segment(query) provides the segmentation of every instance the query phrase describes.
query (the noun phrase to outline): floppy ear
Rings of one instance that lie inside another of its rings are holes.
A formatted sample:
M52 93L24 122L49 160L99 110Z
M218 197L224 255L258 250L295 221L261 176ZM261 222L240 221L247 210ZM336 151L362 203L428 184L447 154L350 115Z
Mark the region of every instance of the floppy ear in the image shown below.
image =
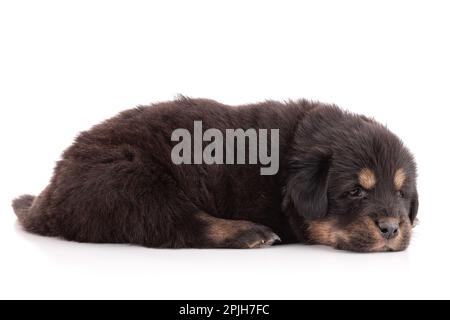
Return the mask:
M328 206L328 199L327 195L328 187L328 173L331 159L331 155L322 151L318 151L300 159L291 160L285 191L283 202L283 209L286 210L290 207L295 210L298 214L306 219L314 219L323 217L327 214Z
M409 215L410 220L413 225L415 225L417 217L419 204L418 195L416 188L415 188L411 199Z

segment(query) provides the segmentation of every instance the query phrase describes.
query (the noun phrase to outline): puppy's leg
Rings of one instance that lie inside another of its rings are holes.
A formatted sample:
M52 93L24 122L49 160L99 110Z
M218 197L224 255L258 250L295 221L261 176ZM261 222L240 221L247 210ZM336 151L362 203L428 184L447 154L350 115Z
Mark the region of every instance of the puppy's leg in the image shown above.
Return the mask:
M276 242L280 241L280 239L269 227L248 221L240 220L230 220L217 218L203 212L201 212L195 215L200 221L202 226L203 236L202 243L198 243L200 247L211 248L260 248L270 246Z

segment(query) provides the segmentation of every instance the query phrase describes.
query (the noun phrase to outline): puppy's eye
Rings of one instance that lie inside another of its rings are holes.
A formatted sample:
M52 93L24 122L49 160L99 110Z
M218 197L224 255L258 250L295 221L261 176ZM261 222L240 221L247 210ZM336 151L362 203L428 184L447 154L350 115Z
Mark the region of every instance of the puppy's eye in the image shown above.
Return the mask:
M349 192L348 191L348 196L353 199L361 199L366 197L367 196L367 192L361 188L360 187L356 187L358 188L355 188Z
M399 189L396 193L399 198L404 198L405 196L404 192L400 190Z

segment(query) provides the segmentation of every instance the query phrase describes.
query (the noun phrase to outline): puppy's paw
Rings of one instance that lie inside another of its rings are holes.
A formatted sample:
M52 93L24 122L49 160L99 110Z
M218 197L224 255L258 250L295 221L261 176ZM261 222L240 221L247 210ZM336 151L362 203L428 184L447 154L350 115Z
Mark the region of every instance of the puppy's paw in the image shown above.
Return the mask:
M234 239L229 240L229 247L234 248L252 249L255 248L262 248L270 246L278 242L282 242L278 235L273 232L270 228L260 225L255 225L248 229L244 230L237 234Z
M278 235L275 234L269 227L249 221L243 220L239 220L223 219L212 216L203 212L198 212L197 217L203 225L204 236L197 247L210 248L261 248L270 246L277 242L281 241Z

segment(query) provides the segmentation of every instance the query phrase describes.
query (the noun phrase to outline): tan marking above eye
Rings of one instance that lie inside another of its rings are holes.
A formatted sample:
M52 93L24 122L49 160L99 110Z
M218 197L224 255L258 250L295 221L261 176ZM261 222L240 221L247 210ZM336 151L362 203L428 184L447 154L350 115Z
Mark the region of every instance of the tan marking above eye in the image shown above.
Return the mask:
M364 168L360 171L359 176L359 182L362 187L366 189L371 189L375 186L376 182L376 178L374 172L371 170L367 168Z
M404 183L406 179L406 175L404 170L405 169L401 168L397 170L394 177L394 184L396 189L399 190L402 188Z

